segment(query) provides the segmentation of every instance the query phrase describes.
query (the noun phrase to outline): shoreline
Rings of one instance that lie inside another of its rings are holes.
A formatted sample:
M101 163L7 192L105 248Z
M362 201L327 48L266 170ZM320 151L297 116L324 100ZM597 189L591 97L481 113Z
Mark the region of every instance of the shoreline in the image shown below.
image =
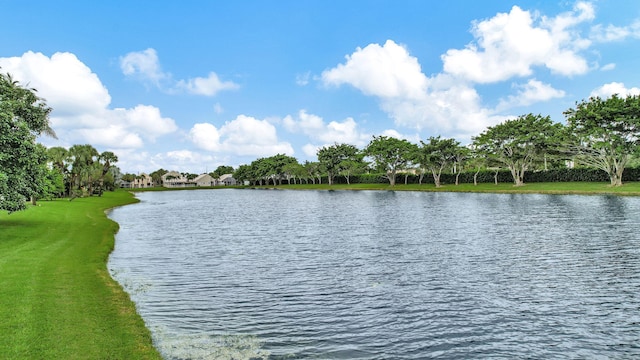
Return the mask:
M162 191L207 190L236 189L273 190L314 190L337 191L408 191L431 192L493 193L498 194L537 194L560 195L587 195L640 196L640 182L628 182L619 187L611 187L609 183L599 182L557 182L553 183L527 183L522 186L515 186L510 183L481 183L477 185L469 184L446 184L438 188L431 184L397 184L393 186L384 183L368 184L315 184L265 185L202 187L176 188L165 188L161 187L132 189L124 189L131 192Z
M111 209L137 202L133 194L124 191L104 192L103 197L95 197L42 201L24 211L0 215L0 316L4 319L0 324L0 352L9 358L73 359L91 358L138 359L162 359L152 340L151 334L130 297L119 283L111 277L107 266L109 256L115 245L115 236L120 226L106 215Z

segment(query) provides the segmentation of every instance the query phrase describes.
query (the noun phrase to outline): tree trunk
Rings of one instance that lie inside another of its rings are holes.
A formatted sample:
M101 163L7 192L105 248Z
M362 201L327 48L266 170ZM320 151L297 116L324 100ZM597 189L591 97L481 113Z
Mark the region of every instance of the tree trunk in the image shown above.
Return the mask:
M441 174L433 170L432 169L432 174L434 179L434 183L436 188L441 187L440 178Z
M478 185L477 178L477 177L479 173L479 171L478 171L474 174L473 178L474 182L474 186L477 186Z
M456 174L455 184L456 186L459 185L459 179L460 173L459 172L457 173Z

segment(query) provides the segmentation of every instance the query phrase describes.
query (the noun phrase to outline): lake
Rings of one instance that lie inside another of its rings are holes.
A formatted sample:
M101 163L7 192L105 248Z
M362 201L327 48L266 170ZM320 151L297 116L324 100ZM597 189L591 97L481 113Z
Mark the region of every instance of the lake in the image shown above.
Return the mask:
M319 359L618 358L640 357L640 197L361 191L314 191L225 189L136 193L141 202L112 210L109 216L121 225L108 266L112 275L131 296L152 334L156 346L166 359Z

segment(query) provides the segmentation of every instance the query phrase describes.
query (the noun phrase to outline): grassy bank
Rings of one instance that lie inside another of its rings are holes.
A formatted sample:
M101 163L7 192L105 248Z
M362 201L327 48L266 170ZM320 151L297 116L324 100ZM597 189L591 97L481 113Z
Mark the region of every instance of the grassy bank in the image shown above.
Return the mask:
M118 224L106 218L105 209L134 202L134 198L126 191L106 192L102 197L80 198L70 201L66 200L44 201L28 210L8 215L4 211L0 216L0 352L2 358L13 359L161 359L152 345L151 335L129 297L109 275L105 264L114 244L114 236Z
M529 193L552 194L607 194L640 196L640 182L629 182L620 187L611 187L609 183L587 182L555 182L553 183L531 183L517 187L510 183L500 183L496 185L492 183L481 183L476 186L472 184L462 184L458 185L448 184L437 188L432 184L410 184L406 185L402 184L397 184L392 187L387 184L336 184L332 185L324 184L313 184L270 186L254 187L256 188L275 189L296 189L341 190L382 190L405 191L429 191L452 192L471 192L494 193Z

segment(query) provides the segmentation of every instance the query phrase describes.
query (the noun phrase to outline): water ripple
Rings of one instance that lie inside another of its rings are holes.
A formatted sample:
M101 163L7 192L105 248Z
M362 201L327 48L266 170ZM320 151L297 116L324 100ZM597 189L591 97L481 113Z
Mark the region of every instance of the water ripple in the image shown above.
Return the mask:
M113 210L109 215L121 225L109 266L114 277L129 291L165 359L280 359L565 358L636 358L640 356L640 234L640 199L603 196L572 196L370 192L319 192L220 190L139 194L141 203Z

